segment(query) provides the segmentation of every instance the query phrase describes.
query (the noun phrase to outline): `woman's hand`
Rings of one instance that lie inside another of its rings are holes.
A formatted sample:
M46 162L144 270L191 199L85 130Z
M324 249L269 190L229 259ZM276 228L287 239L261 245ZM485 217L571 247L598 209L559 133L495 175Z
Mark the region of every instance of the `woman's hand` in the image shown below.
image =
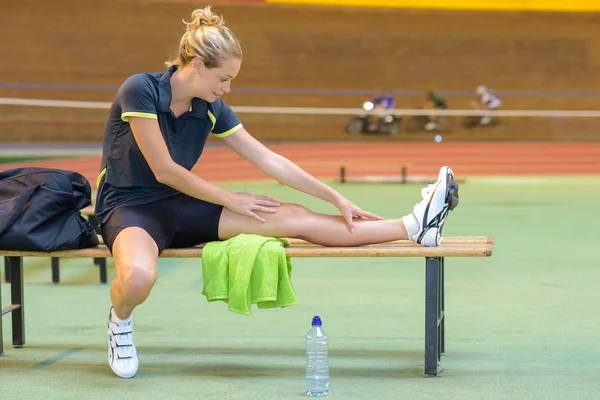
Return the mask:
M238 214L248 216L260 222L265 222L267 221L255 212L258 211L272 214L276 212L276 208L280 205L279 201L269 196L257 195L247 192L241 192L237 193L233 193L230 199L225 206L228 209Z
M335 204L338 209L346 222L349 230L353 234L355 230L354 219L373 220L383 220L384 218L372 213L366 211L360 208L345 198L341 197Z

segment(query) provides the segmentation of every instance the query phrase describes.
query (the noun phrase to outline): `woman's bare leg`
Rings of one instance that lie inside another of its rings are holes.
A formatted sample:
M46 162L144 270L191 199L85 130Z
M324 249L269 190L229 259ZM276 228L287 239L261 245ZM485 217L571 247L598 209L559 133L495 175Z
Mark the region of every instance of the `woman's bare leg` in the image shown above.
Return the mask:
M122 378L132 378L137 372L139 363L133 339L133 318L132 313L135 307L145 301L156 281L157 275L157 266L158 248L155 242L146 231L138 227L128 227L119 232L113 244L112 251L116 269L116 276L111 284L110 293L113 306L109 314L108 327L108 359L109 365L115 374Z
M225 240L241 233L256 234L275 237L286 237L303 239L313 243L328 246L356 246L409 238L402 219L376 220L355 220L356 229L354 233L350 232L346 223L341 216L330 215L314 212L300 205L287 203L279 206L275 214L259 213L267 222L261 223L251 218L234 213L227 209L223 209L219 225L219 239Z
M144 229L137 227L128 227L119 232L113 244L112 250L116 271L116 278L111 282L110 293L115 314L123 320L128 318L136 306L144 302L150 293L157 279L157 268L158 248L154 240Z
M281 204L273 215L261 213L266 222L262 223L249 217L236 214L227 209L223 209L219 225L219 237L222 241L242 233L252 233L266 236L300 238L316 244L328 246L355 246L385 242L403 239L409 239L424 246L438 246L442 240L442 232L448 212L458 205L458 186L454 181L454 176L450 167L445 166L440 169L437 182L426 187L421 191L422 199L413 208L411 213L399 219L379 220L354 220L355 229L354 234L350 232L346 223L342 216L328 215L314 212L298 204Z

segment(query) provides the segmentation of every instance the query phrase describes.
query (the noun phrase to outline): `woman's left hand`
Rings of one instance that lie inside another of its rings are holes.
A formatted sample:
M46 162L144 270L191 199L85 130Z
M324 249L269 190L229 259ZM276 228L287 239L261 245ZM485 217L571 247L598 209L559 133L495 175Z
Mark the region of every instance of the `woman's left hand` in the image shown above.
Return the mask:
M345 221L351 233L354 233L355 229L354 219L373 220L383 220L384 218L372 213L366 211L357 206L348 200L343 198L337 202L336 206L339 210Z

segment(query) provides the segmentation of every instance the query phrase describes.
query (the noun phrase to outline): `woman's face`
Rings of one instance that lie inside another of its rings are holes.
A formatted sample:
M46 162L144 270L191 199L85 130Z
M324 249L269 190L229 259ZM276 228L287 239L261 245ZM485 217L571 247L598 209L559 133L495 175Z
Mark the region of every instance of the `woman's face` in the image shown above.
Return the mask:
M231 82L237 75L241 67L241 60L234 58L226 58L222 60L221 66L213 68L208 68L198 59L196 68L197 74L194 85L196 96L206 101L211 103L215 101L224 94L230 92Z

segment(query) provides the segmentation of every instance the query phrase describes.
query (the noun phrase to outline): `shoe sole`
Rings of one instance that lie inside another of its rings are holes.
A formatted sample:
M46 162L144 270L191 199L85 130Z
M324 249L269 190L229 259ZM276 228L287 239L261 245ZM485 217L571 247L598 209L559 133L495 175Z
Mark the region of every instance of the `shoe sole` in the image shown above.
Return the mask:
M437 239L436 238L437 246L441 244L443 236L443 229L445 225L445 221L449 212L457 207L459 203L458 185L454 180L454 176L450 167L442 167L438 176L438 185L441 181L446 187L444 198L445 208L439 216ZM427 217L432 199L435 194L432 194L425 210L422 225L426 225ZM416 240L417 243L421 244L429 228L423 230Z
M450 211L454 210L459 204L459 185L454 180L453 173L449 173L450 169L448 168L446 175L447 188L446 192L446 196L445 200L448 205Z
M445 221L449 212L453 210L458 206L459 202L459 185L454 180L454 176L450 168L447 168L446 173L445 179L447 184L446 189L446 194L445 201L448 206L443 216L442 215L440 226L438 232L439 238L438 245L442 243L443 237L443 229L445 225Z

